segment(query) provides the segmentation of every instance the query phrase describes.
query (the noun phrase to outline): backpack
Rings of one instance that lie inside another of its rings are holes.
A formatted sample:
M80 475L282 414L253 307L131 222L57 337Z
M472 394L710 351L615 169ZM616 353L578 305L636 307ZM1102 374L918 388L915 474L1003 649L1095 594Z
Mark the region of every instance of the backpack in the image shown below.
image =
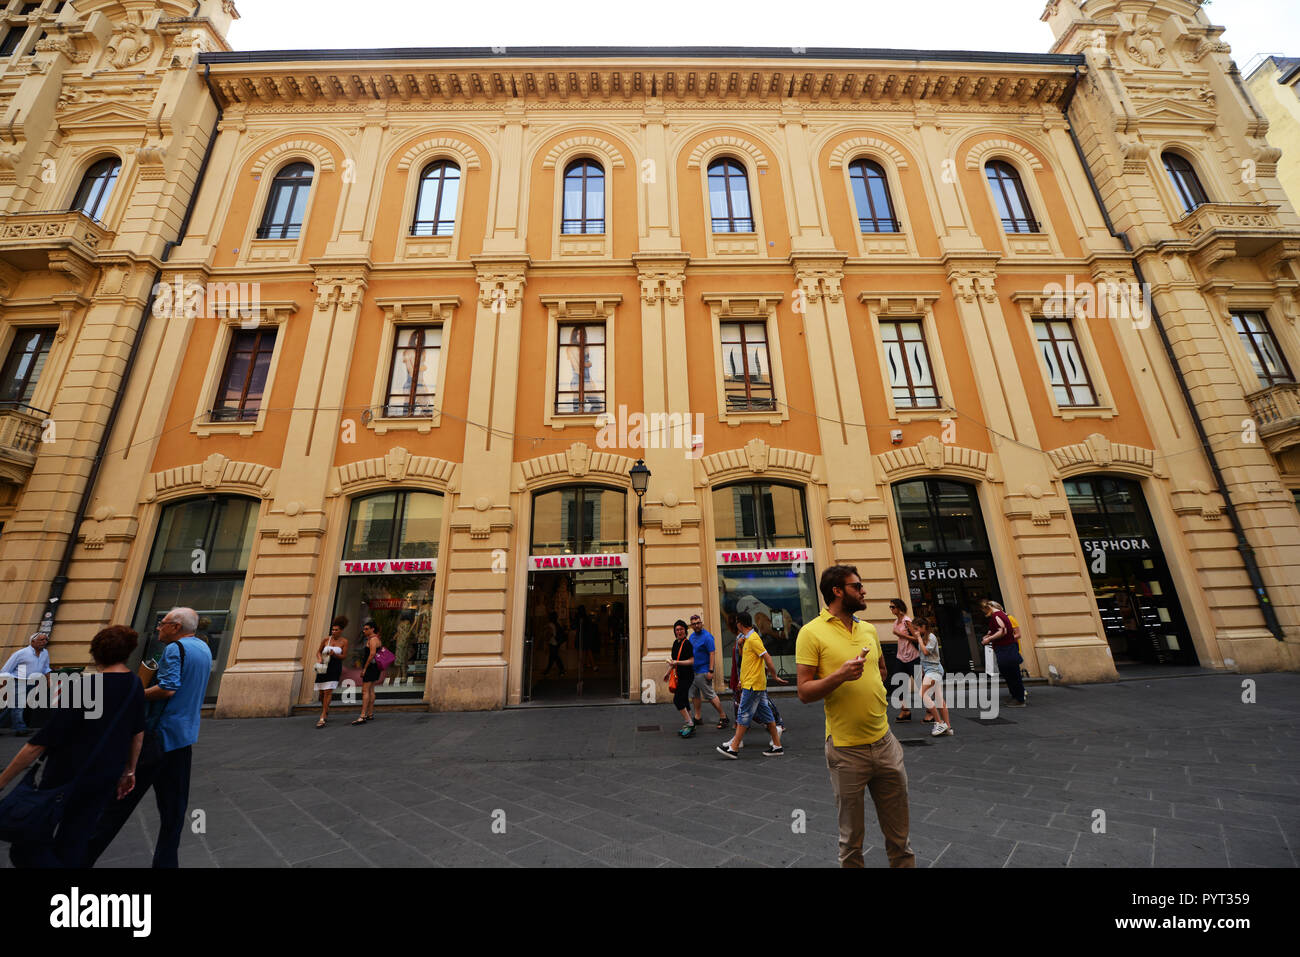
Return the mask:
M742 652L745 638L745 635L738 635L735 643L733 647L733 657L731 673L728 680L728 685L733 694L738 695L740 684L740 672Z

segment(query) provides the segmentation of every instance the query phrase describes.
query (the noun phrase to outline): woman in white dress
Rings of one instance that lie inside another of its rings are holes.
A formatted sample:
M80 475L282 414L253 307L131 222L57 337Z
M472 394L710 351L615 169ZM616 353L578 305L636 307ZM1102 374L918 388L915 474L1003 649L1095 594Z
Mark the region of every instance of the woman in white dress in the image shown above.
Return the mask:
M339 616L333 620L329 635L324 639L316 657L317 663L325 665L324 671L317 674L317 678L314 688L320 693L322 702L322 712L315 727L320 728L325 727L333 691L338 686L342 671L343 659L348 647L348 639L342 635L349 621L345 616Z

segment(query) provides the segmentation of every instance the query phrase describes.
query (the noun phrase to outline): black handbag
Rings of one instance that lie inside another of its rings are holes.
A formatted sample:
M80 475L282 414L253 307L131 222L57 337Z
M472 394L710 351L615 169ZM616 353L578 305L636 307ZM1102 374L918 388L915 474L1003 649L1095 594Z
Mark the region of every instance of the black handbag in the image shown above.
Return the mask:
M43 789L37 787L36 780L39 765L32 767L29 771L0 802L0 839L12 843L48 843L52 841L65 813L67 804L88 768L93 766L96 758L130 704L129 697L103 735L93 752L73 779L58 787Z
M157 729L171 699L169 697L152 721L152 727L146 727L141 750L137 764L137 779L145 778L161 761L164 754L161 735ZM185 664L185 652L183 640L176 641L181 660L180 665L182 677Z

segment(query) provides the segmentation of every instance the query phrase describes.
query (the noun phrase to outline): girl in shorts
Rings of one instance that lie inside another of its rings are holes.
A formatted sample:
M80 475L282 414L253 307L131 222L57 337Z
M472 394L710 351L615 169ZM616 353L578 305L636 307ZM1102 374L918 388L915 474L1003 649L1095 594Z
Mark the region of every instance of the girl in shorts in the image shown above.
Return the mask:
M942 681L945 673L941 662L938 638L933 632L934 622L927 618L918 616L911 623L910 630L921 651L922 681L922 697L927 710L936 712L938 717L931 732L932 736L953 735L949 713L942 693Z

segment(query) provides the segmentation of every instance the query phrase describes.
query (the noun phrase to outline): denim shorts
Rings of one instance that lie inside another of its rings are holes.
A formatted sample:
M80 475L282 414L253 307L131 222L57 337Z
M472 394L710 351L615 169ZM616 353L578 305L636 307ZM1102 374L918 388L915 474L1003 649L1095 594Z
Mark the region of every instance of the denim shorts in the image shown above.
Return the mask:
M765 690L758 690L742 689L736 721L737 726L748 728L755 719L762 726L773 723L774 719Z
M923 678L932 676L938 679L942 679L945 673L941 663L922 661Z

